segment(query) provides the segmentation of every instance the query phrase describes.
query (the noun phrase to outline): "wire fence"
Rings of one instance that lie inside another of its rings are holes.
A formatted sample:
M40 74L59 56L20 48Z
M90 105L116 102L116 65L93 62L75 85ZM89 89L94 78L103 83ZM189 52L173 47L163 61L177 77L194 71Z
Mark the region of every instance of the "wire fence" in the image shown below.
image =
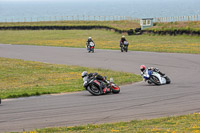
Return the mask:
M62 16L38 17L28 17L18 18L10 17L12 18L1 19L0 22L34 22L56 21L120 21L124 20L133 21L140 23L140 19L139 18L135 18L128 16L90 16L79 15L75 16ZM194 15L192 16L187 16L169 17L165 17L153 18L153 21L156 22L187 22L196 21L200 21L200 15Z
M154 22L187 22L196 21L200 21L200 15L195 15L191 16L185 16L171 17L166 17L154 18Z
M81 16L77 15L78 16L61 16L45 17L32 17L16 18L7 18L2 21L3 22L35 22L52 21L115 21L130 20L139 21L139 19L134 18L127 16L83 16L85 15Z

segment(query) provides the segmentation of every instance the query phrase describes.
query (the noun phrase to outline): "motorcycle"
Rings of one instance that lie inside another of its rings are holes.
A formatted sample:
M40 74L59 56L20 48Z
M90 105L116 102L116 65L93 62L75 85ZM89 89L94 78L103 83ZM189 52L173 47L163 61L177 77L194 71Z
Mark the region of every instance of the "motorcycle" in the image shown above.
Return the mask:
M166 75L162 76L157 72L151 70L147 70L149 71L145 72L145 74L142 74L142 75L145 80L145 82L146 80L148 84L153 84L157 85L170 84L171 82L170 78L167 76Z
M94 46L95 46L93 42L90 42L88 46L87 47L88 52L90 53L90 52L94 53Z
M110 93L116 94L120 92L120 87L118 86L114 83L113 84L113 80L114 79L110 78L110 81L106 80L107 82L107 84L101 80L99 80L93 77L94 78L88 79L90 80L85 83L84 82L84 86L86 89L88 91L93 95L97 96Z
M129 43L126 41L124 41L124 43L120 45L121 49L121 52L126 51L124 52L128 52L128 47Z

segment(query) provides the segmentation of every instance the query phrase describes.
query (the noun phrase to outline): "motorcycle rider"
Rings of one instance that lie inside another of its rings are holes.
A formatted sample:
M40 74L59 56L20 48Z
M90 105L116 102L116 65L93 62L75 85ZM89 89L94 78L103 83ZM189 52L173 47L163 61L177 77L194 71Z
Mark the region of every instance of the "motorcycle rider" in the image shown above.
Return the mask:
M86 43L87 48L89 51L90 47L90 42L93 42L94 44L95 46L95 44L91 37L89 37Z
M146 72L153 71L158 73L162 76L166 75L165 74L161 72L158 68L152 67L146 68L146 66L145 65L141 65L140 67L141 73L141 75L144 75ZM146 80L146 79L145 78L145 80Z
M96 73L89 73L89 75L87 71L83 71L81 75L83 79L83 83L84 81L83 86L86 88L88 84L88 81L90 81L90 79L94 77L95 78L98 80L99 80L103 81L101 85L102 85L104 89L106 87L106 83L107 84L110 82L106 80L106 77L104 77L95 72ZM107 92L110 92L110 90L107 90Z
M124 35L121 37L120 43L120 47L122 47L124 45L124 41L127 41Z

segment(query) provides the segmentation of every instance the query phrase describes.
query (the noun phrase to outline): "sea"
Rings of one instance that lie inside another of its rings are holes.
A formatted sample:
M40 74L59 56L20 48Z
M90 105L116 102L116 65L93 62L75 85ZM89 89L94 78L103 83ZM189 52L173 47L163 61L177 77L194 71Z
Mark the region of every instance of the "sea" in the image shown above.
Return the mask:
M168 17L187 16L200 15L200 0L0 0L0 22L9 22L32 21L36 21L41 20L37 18L42 18L46 20L53 18L55 19L62 16L121 16L128 16L134 18L147 18L164 17Z

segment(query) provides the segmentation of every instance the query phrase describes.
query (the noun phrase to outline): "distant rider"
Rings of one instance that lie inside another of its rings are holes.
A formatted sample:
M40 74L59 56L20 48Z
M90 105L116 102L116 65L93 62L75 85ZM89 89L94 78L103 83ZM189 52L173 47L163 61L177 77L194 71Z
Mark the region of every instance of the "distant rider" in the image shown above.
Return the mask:
M146 67L145 65L141 65L140 67L141 73L141 75L143 75L151 71L157 72L158 73L162 76L166 75L165 74L161 72L158 68L151 67L147 68ZM148 73L147 75L149 75Z
M121 37L120 43L120 47L122 47L123 46L125 41L127 41L124 35Z
M91 37L89 37L86 43L87 48L89 51L90 47L90 42L93 42L95 44Z

